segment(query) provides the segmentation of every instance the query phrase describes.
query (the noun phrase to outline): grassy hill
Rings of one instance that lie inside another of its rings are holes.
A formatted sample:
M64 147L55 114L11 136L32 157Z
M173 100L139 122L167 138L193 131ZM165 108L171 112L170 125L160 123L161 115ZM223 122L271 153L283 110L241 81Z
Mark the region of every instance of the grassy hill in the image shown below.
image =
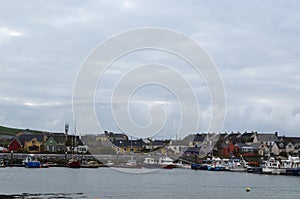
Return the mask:
M0 126L0 135L8 135L13 136L18 133L22 131L29 131L35 134L38 134L43 132L41 131L35 130L25 129L21 129L8 127Z

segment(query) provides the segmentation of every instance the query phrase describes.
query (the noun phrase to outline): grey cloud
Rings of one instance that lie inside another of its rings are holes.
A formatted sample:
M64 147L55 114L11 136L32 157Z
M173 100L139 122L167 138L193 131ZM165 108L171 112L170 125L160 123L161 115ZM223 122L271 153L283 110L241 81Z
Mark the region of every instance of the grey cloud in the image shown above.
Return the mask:
M98 43L119 32L143 26L156 26L174 29L184 33L203 45L216 63L224 80L227 96L227 118L223 130L230 131L240 130L277 131L291 135L299 135L299 66L299 25L300 19L298 1L263 1L213 1L209 2L197 1L160 1L152 2L131 1L127 3L115 1L56 1L52 2L28 1L9 1L2 4L0 10L0 28L20 33L19 36L4 36L0 33L0 97L1 109L0 120L2 125L57 131L61 131L65 121L72 121L72 111L71 106L73 86L79 67L89 53ZM98 116L104 123L105 130L118 130L112 121L108 101L115 81L131 66L154 61L171 65L185 75L197 92L201 110L201 118L199 131L204 131L211 116L209 96L204 83L183 61L160 54L153 54L146 52L144 56L137 54L128 55L127 59L122 59L114 65L98 88L96 95ZM171 136L178 126L174 124L180 121L178 107L171 96L162 91L149 90L136 96L141 102L151 100L154 93L163 101L172 102L168 107L170 117L163 131ZM136 104L131 110L141 124L147 123L147 115L143 115L148 106ZM25 106L26 101L43 106ZM175 85L180 89L181 85Z

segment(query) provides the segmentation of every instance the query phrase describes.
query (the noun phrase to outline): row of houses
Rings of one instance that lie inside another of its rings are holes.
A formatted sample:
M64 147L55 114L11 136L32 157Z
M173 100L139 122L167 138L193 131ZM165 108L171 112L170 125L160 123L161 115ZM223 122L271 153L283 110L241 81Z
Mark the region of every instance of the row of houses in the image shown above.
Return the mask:
M171 153L178 155L187 155L185 156L196 155L203 156L214 155L224 157L238 157L241 155L248 157L255 156L285 155L290 154L299 154L300 138L296 137L292 137L278 136L278 132L272 133L259 133L255 132L235 133L223 133L217 134L213 133L191 134L180 140L162 140L140 139L130 140L126 134L118 134L105 132L104 134L97 135L93 135L93 137L85 136L85 143L89 143L88 138L95 141L93 145L89 145L90 148L97 147L105 147L112 148L115 153L120 154L128 154L132 152L136 153L143 152L148 152L152 151L164 154Z
M257 156L265 156L276 155L287 156L287 154L299 154L300 152L299 145L300 147L300 137L292 137L278 136L278 132L272 133L265 133L249 132L251 133L244 132L246 133L216 134L195 134L193 141L188 142L188 147L183 149L186 155L195 155L195 154L204 156L209 155L215 155L223 157L238 157L242 155L246 157ZM182 147L187 144L185 141L181 146Z
M155 151L161 153L166 153L166 147L170 142L170 140L162 140L140 139L129 139L125 133L120 133L106 132L106 131L102 134L97 135L93 134L87 135L83 135L82 138L83 141L93 153L102 152L104 153L107 152L115 154L120 154L141 153L146 153L151 151ZM94 150L96 149L103 149L101 150Z
M95 153L104 154L115 154L146 153L153 152L163 154L185 155L186 156L197 155L202 157L212 155L224 157L238 157L242 155L245 157L279 155L283 156L289 154L300 154L300 137L291 137L279 136L277 132L273 133L259 133L255 132L235 133L211 133L191 134L180 140L153 140L149 138L145 139L129 139L125 133L120 133L106 132L96 135L96 134L80 136L69 135L62 133L49 133L33 134L28 131L17 133L13 138L8 146L8 151L15 151L33 153L41 153L45 152L54 153L62 153L72 150L72 146L76 146L75 151L85 153L88 149Z
M87 147L83 144L79 136L69 135L62 133L48 133L34 134L28 131L23 131L15 135L11 141L8 146L8 150L16 152L39 153L45 152L54 153L61 153L68 152L72 150L76 150L76 151L85 153L87 151Z

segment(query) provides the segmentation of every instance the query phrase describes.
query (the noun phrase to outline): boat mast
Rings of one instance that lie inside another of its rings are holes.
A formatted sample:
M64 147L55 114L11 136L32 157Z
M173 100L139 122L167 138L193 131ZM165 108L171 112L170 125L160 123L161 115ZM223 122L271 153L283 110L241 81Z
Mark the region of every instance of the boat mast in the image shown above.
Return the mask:
M75 133L74 131L75 135L74 142L74 147L73 151L75 151L77 139L76 136L77 134L76 121L74 127Z

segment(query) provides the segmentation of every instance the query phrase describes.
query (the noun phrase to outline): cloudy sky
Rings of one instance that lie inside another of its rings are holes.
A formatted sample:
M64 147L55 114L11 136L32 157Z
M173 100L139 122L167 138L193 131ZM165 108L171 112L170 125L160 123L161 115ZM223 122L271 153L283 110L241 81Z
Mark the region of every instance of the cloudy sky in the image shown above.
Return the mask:
M226 115L223 132L240 131L277 132L287 135L300 135L300 36L300 2L295 0L281 1L212 1L148 1L39 1L10 1L2 2L0 9L0 125L6 126L53 131L63 131L65 122L74 124L72 105L72 98L75 81L81 66L91 51L100 43L121 32L144 27L157 27L170 29L180 32L197 42L205 49L216 65L223 80L226 94ZM158 63L172 67L186 79L195 91L199 106L199 112L190 109L190 123L196 115L199 119L198 133L207 131L212 115L210 96L204 80L200 77L196 77L190 65L174 55L156 50L143 50L122 57L111 65L99 83L95 93L95 108L97 117L101 124L100 130L122 131L117 126L110 103L113 89L124 74L140 65L152 63ZM142 87L132 95L128 108L132 119L137 125L146 126L155 118L165 119L164 125L159 133L158 137L173 137L182 120L180 109L189 106L188 98L180 107L176 101L176 95L163 86L155 84ZM81 133L99 130L87 122L78 124ZM159 111L151 115L152 108L158 105L164 109L164 115ZM127 106L129 102L120 99L114 105L118 107ZM155 70L155 75L164 79L164 70ZM147 73L136 74L136 79L147 78ZM180 93L182 84L175 84ZM180 136L190 133L186 130ZM125 81L122 87L128 86ZM187 126L193 125L187 122Z

